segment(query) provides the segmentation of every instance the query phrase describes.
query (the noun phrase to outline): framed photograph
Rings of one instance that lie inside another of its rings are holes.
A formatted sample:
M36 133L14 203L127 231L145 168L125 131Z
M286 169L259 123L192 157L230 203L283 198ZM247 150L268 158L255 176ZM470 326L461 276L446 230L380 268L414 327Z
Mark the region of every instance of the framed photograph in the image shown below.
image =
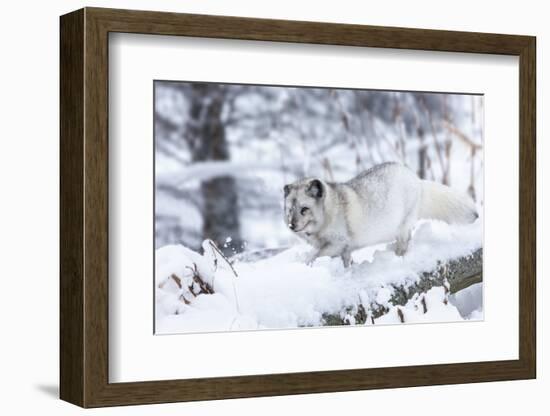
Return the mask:
M91 407L522 379L536 377L535 170L535 37L90 8L61 16L61 265L60 346L61 399L85 407Z

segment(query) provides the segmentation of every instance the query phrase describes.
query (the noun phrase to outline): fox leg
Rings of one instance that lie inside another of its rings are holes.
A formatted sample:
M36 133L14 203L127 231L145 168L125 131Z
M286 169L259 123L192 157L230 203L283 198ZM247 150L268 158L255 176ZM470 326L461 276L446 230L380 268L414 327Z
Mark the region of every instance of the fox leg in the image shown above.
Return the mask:
M341 255L343 261L344 267L349 267L352 263L351 250L346 246L342 252Z
M399 228L396 240L395 249L395 254L398 256L404 256L407 251L412 234L412 230L417 220L418 207L416 206L409 210L408 216L406 215Z
M407 251L408 247L411 237L411 228L404 230L400 232L397 238L395 248L395 254L398 256L404 256Z

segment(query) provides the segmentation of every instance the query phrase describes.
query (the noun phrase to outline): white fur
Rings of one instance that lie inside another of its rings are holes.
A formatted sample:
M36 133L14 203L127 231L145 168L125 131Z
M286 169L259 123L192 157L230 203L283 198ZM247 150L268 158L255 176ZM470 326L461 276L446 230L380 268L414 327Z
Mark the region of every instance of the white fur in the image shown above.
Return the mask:
M471 199L447 186L437 183L423 180L421 181L422 191L422 196L420 206L419 218L428 219L438 219L450 223L465 224L473 222L477 217L475 205Z

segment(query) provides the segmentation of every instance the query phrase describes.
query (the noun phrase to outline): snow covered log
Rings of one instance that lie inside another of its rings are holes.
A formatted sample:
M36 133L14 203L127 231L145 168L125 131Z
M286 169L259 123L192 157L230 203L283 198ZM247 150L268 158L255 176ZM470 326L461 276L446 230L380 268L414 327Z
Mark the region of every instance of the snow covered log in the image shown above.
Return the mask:
M450 260L444 263L440 262L435 269L423 272L417 282L411 285L391 285L392 293L389 299L383 304L374 301L367 305L360 303L346 307L344 313L323 315L324 325L330 326L337 325L349 325L351 320L355 324L364 324L368 320L372 321L388 313L389 309L388 305L399 306L404 306L412 299L417 297L426 314L427 310L426 302L422 296L435 287L443 287L446 294L453 294L474 284L482 282L483 248L479 249L469 255ZM398 316L404 322L403 313ZM397 314L402 310L397 307Z
M407 253L402 257L395 255L392 243L366 247L353 252L353 265L345 268L340 258L320 257L312 263L306 262L312 249L306 244L296 244L286 248L266 248L246 251L226 259L210 240L204 241L200 253L180 245L165 246L157 250L155 255L156 301L156 333L184 333L349 325L379 325L424 322L452 322L483 319L482 284L475 284L482 281L482 222L461 226L452 226L443 222L427 221L418 225Z

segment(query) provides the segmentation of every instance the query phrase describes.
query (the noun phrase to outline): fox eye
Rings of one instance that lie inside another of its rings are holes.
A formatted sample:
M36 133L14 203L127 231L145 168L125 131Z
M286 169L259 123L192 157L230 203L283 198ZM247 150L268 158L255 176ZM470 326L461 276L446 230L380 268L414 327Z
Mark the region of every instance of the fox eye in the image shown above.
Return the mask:
M301 215L305 215L309 210L310 209L306 207L302 207L300 211Z

